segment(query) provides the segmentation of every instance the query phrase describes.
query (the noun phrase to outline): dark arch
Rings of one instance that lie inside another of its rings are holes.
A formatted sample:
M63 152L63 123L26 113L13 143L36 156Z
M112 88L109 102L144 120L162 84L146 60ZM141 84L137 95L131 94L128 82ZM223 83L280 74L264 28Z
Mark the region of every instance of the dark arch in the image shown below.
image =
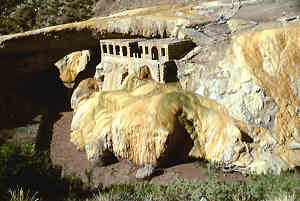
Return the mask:
M126 46L122 46L122 50L123 56L127 56L127 47Z
M120 55L120 47L121 46L117 45L115 46L116 54L116 55Z
M177 72L178 70L176 63L173 61L169 61L164 64L165 65L164 70L164 74L163 78L164 82L177 82L179 81Z
M158 49L156 47L152 47L151 50L152 60L158 60Z

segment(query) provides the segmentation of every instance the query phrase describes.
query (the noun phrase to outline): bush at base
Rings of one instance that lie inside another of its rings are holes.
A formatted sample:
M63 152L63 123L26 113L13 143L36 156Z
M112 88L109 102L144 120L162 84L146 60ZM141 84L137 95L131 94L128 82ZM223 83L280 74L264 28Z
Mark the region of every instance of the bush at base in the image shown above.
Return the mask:
M61 178L61 168L52 166L48 153L38 153L34 151L34 147L31 143L23 144L7 143L0 146L0 200L8 200L13 197L20 198L24 197L42 200L48 194L58 196L51 200L96 201L106 200L115 201L123 201L127 200L140 201L156 200L157 201L199 201L201 197L205 197L212 201L259 201L263 200L274 201L295 201L300 198L299 194L296 190L300 187L300 182L294 173L288 172L278 175L254 175L250 176L247 182L237 181L220 181L213 175L209 175L206 181L192 181L180 179L173 181L166 185L158 185L145 182L114 185L106 189L101 188L93 189L82 182L81 178L75 177L65 179ZM87 171L86 175L92 175L92 173ZM27 201L24 199L18 199L18 201ZM89 183L93 183L91 177ZM100 192L95 194L95 190Z

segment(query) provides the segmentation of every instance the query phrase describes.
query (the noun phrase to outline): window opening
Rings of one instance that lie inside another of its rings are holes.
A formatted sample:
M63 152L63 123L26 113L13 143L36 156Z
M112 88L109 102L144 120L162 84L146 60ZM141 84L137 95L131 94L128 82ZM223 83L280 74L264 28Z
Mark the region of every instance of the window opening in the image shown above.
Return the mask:
M123 56L127 56L127 47L126 46L122 46L122 48Z
M160 67L158 63L158 80L160 83Z
M103 53L107 53L107 46L105 44L102 46L103 52Z
M166 54L165 48L161 48L161 56L165 56Z
M134 55L133 49L131 47L130 49L130 57L133 57Z
M109 53L112 54L113 54L113 45L109 45Z
M116 51L116 55L120 55L120 46L118 45L116 46L115 47Z
M158 60L158 51L156 47L152 47L151 51L152 59L153 60Z

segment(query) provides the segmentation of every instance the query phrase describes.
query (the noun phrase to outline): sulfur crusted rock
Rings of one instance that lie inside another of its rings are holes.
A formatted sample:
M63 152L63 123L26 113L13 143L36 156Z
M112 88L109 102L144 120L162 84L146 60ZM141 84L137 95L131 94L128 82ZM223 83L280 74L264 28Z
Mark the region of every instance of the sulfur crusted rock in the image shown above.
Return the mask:
M253 163L248 168L258 173L267 172L271 170L278 173L282 170L296 167L300 165L300 144L299 131L300 127L299 110L299 61L299 57L300 45L299 40L300 26L298 22L293 24L280 28L260 27L261 31L250 32L233 36L230 44L221 43L196 56L200 64L190 62L177 62L179 73L179 78L182 86L188 90L194 91L198 94L213 100L222 105L227 109L229 116L237 120L236 124L240 129L244 133L252 137L251 147L255 147L251 153L254 159ZM222 49L226 49L226 51L219 51Z
M222 107L214 102L193 93L184 91L174 84L161 84L151 80L144 80L136 87L130 87L117 91L97 92L85 99L81 99L80 104L75 104L75 112L72 123L72 128L71 141L80 149L86 149L88 160L100 160L101 156L103 152L111 152L119 158L127 159L137 165L141 166L148 164L155 167L175 157L177 159L191 157L204 157L209 160L227 163L232 163L240 158L240 153L245 147L241 140L241 135L240 131L234 124L232 120L225 115L221 115L214 110L220 110ZM133 86L129 83L139 79L135 75L130 75L125 81L125 86ZM80 87L74 92L80 94Z
M299 105L299 97L298 93L299 89L298 82L300 70L299 66L300 58L299 54L300 50L299 40L300 26L296 24L282 28L268 29L258 32L244 34L233 39L233 46L228 50L227 57L223 62L221 66L224 68L230 68L234 73L243 72L243 77L247 77L250 83L254 83L258 88L255 89L258 95L253 96L252 104L249 102L246 106L252 113L252 117L257 120L252 123L259 125L266 125L272 123L270 127L266 126L277 143L273 151L281 163L290 168L300 165L300 151L299 147L300 143L299 139L300 123L299 115L296 112ZM237 90L242 84L242 82L237 82L232 79L229 83L229 88Z

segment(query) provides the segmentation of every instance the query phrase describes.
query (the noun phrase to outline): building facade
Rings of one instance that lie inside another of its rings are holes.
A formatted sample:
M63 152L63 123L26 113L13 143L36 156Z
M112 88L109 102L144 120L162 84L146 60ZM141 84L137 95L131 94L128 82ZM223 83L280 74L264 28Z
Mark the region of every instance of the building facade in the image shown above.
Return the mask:
M186 54L196 46L191 40L183 40L168 38L166 39L120 39L102 40L100 41L101 53L101 62L97 67L96 79L98 80L101 86L102 90L110 90L119 89L123 81L127 75L138 71L141 66L148 66L151 74L151 77L158 82L165 83L168 75L164 74L169 70L171 72L177 71L176 66L170 64L171 61L182 58ZM168 68L175 68L173 69L166 69Z

